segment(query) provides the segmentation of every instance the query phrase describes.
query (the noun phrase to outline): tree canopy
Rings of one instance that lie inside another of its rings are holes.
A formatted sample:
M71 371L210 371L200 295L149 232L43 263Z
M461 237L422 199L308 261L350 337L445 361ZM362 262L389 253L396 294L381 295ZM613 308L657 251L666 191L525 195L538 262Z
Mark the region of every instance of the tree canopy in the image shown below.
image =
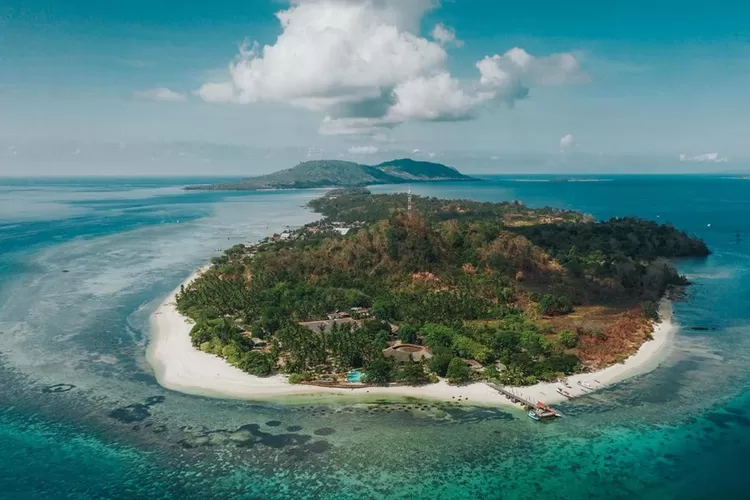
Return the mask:
M236 245L214 260L211 268L177 295L177 308L196 323L191 332L193 345L255 375L266 375L281 369L305 381L310 373L342 374L351 369L362 369L369 384L386 384L396 380L417 385L436 375L460 383L474 374L464 360L473 360L487 367L499 362L509 368L499 373L500 378L522 384L578 371L583 363L625 355L647 338L650 322L659 316L655 303L669 286L686 282L664 258L707 255L705 243L670 226L629 218L597 222L580 213L549 208L532 209L518 202L494 203L414 197L412 212L406 210L406 195L372 195L365 188L349 191L336 190L310 204L326 218L252 245ZM383 350L397 340L409 344L425 344L433 356L425 362L400 364L383 357ZM612 313L590 313L604 308Z

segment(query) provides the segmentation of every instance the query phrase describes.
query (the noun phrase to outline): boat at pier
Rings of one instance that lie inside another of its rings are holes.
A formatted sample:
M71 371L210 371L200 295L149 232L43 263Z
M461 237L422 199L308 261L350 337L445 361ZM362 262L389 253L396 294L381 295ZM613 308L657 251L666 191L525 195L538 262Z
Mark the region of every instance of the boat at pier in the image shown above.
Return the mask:
M537 402L536 406L531 409L528 413L529 418L538 421L550 420L556 418L563 417L560 413L542 402Z

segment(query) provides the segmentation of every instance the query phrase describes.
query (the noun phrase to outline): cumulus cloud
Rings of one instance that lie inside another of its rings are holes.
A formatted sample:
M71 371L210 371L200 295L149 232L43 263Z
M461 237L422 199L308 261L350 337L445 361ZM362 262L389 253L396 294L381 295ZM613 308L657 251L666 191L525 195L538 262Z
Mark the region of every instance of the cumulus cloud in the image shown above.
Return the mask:
M495 90L498 97L505 99L510 104L528 96L531 86L558 86L588 81L588 76L582 71L580 62L572 53L561 53L543 57L535 57L521 48L515 47L500 55L488 56L477 62L476 66L481 74L480 84L486 88Z
M431 33L432 38L443 45L447 45L452 44L459 47L463 46L464 42L456 38L456 34L454 29L446 26L442 23L438 23L433 29Z
M395 102L390 108L385 116L386 120L392 123L400 123L412 120L435 121L452 121L472 118L478 104L494 97L490 92L478 93L467 91L460 82L445 71L436 75L428 77L416 77L397 86L394 90Z
M235 94L234 87L231 82L221 82L219 83L208 83L203 85L196 93L199 97L208 102L231 102L234 98Z
M163 101L184 101L188 98L185 94L171 90L167 88L162 87L160 88L156 88L133 92L133 96L137 99Z
M375 146L371 145L367 145L365 146L353 146L349 148L348 152L353 155L371 155L375 154L379 152L379 148Z
M375 135L403 123L413 121L450 121L472 119L484 103L499 98L510 103L526 96L533 85L560 85L584 79L579 62L571 53L537 58L518 48L478 61L479 79L470 83L456 79L447 71L447 53L442 45L459 43L453 30L441 24L434 26L431 40L419 35L419 25L425 13L437 5L436 0L292 0L289 6L275 14L283 30L272 45L244 44L235 60L230 63L228 80L207 83L195 92L205 101L247 104L262 102L282 103L325 114L319 133L333 135Z
M692 156L684 154L680 154L679 158L681 162L706 163L724 163L728 161L728 158L722 156L718 153L706 153Z
M559 142L561 150L565 151L569 149L575 145L575 139L573 135L571 134L567 134L561 138Z

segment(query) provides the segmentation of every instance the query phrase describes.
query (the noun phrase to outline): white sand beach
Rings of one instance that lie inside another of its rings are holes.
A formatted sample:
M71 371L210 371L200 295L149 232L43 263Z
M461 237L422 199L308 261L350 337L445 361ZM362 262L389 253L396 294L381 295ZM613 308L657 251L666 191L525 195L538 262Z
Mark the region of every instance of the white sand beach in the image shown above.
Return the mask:
M364 397L380 396L407 397L453 401L460 400L469 404L507 405L517 407L483 382L457 387L448 385L445 381L421 387L409 387L405 386L358 389L321 388L312 386L289 384L283 374L264 378L250 375L230 365L219 357L197 350L192 346L189 335L192 324L175 309L174 302L179 286L164 300L151 317L151 340L147 349L147 359L154 371L158 382L166 388L184 393L221 398L266 400L281 398L286 400L337 395ZM676 329L672 321L671 303L664 299L660 311L662 319L653 332L653 340L644 343L636 353L624 362L595 372L568 377L569 388L565 388L572 396L578 396L653 370L664 360ZM533 401L537 400L552 404L567 399L556 392L556 387L563 387L558 383L540 383L533 386L512 388L513 392ZM192 274L182 285L186 286L201 273L202 269ZM578 382L589 385L594 390L581 386Z

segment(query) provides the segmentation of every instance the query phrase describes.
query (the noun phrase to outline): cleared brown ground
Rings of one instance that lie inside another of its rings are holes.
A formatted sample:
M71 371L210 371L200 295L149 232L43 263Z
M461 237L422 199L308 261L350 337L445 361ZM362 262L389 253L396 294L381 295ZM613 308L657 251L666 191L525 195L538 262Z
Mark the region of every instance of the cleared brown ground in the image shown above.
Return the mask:
M650 337L654 325L652 321L644 317L639 307L593 306L578 306L574 312L568 315L554 318L543 318L543 322L549 325L557 331L561 331L566 329L576 331L579 337L579 344L577 348L570 351L577 353L583 365L594 369L598 369L624 360L636 352L641 345Z

